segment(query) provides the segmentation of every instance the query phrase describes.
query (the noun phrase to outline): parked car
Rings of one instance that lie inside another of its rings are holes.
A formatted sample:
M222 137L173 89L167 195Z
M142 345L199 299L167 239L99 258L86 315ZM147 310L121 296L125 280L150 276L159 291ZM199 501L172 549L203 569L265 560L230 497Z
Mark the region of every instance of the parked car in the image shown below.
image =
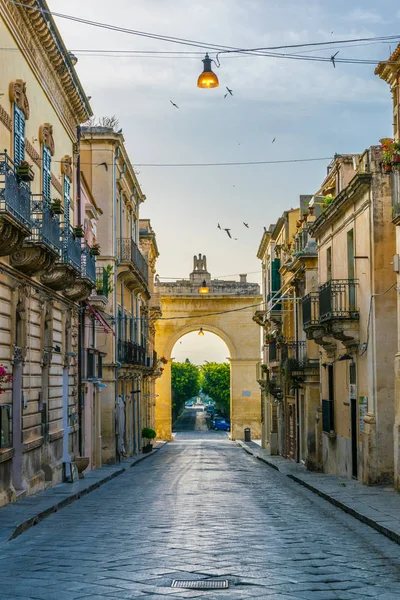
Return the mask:
M231 420L220 417L222 418L216 418L214 421L214 430L217 430L230 431L230 421Z
M193 401L189 401L185 402L185 407L192 407L193 405Z
M206 413L212 415L214 414L214 407L209 405L206 408Z

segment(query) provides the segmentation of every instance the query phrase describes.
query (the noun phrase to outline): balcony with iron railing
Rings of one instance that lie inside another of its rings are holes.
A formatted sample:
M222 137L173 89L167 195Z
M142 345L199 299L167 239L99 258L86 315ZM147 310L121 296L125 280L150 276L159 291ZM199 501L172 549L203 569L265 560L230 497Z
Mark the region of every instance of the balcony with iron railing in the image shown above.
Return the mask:
M81 271L82 277L87 279L96 285L97 279L96 258L91 252L89 247L86 243L81 251ZM107 284L108 282L108 276L107 278Z
M146 357L146 348L136 343L129 341L124 341L118 340L118 346L117 351L118 361L126 365L147 366Z
M353 279L333 279L328 281L319 287L319 319L321 324L328 321L342 319L359 320L359 312L357 306L356 290L357 290L358 281Z
M319 326L319 292L313 292L303 297L302 302L302 307L303 329L306 331L313 327Z
M130 263L139 277L142 280L146 287L148 286L148 264L145 258L144 258L135 242L130 238L119 238L117 241L117 255L121 263L126 262Z
M0 230L0 255L9 255L21 247L25 239L30 235L32 229L31 212L31 195L29 183L21 181L17 176L15 163L11 159L6 152L0 154L0 215L1 219Z
M62 233L62 263L70 265L80 272L82 268L82 252L81 239L74 236L72 227L64 227Z
M311 237L308 227L304 226L295 236L293 252L293 257L306 256L317 256L317 244L315 240Z

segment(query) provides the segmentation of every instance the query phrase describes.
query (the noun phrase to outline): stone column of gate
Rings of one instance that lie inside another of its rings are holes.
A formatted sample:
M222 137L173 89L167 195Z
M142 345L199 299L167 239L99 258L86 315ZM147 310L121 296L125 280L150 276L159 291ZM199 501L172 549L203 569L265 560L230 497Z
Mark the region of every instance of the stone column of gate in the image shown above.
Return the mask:
M244 428L250 428L252 439L261 439L261 396L258 382L256 380L256 364L261 360L257 357L250 359L230 359L231 369L231 406L230 410L231 418L231 440L244 439Z
M167 364L163 365L164 370L161 377L156 382L156 408L155 412L156 420L156 429L157 439L171 441L172 437L172 422L171 399L171 360Z

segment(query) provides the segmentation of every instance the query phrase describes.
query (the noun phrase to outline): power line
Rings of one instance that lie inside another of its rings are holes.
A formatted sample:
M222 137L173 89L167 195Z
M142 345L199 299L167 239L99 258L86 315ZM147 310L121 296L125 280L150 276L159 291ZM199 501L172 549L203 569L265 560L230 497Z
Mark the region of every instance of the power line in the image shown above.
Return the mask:
M252 54L261 53L262 56L270 56L266 51L293 48L318 47L327 47L342 43L349 44L358 42L381 41L391 41L400 39L400 34L385 36L379 36L364 38L358 38L339 40L334 40L319 42L312 42L265 47L249 48L240 48L207 43L189 39L157 34L135 30L100 22L90 20L62 13L54 12L38 7L33 7L16 0L6 0L10 3L34 11L60 18L96 27L127 34L162 41L195 47L216 51L217 55L223 53L243 53ZM330 61L330 57L313 57L317 60L320 60L325 62ZM340 59L335 62L348 62L356 59ZM293 58L287 55L276 55L275 57ZM374 60L372 64L376 64Z

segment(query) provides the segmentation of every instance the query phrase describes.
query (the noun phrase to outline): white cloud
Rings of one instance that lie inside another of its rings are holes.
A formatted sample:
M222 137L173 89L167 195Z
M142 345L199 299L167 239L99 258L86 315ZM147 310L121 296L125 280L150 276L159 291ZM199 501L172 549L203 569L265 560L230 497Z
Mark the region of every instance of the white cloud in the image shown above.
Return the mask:
M348 17L350 21L359 21L364 23L377 24L384 24L389 22L382 17L382 16L373 11L366 10L358 8L352 11Z

